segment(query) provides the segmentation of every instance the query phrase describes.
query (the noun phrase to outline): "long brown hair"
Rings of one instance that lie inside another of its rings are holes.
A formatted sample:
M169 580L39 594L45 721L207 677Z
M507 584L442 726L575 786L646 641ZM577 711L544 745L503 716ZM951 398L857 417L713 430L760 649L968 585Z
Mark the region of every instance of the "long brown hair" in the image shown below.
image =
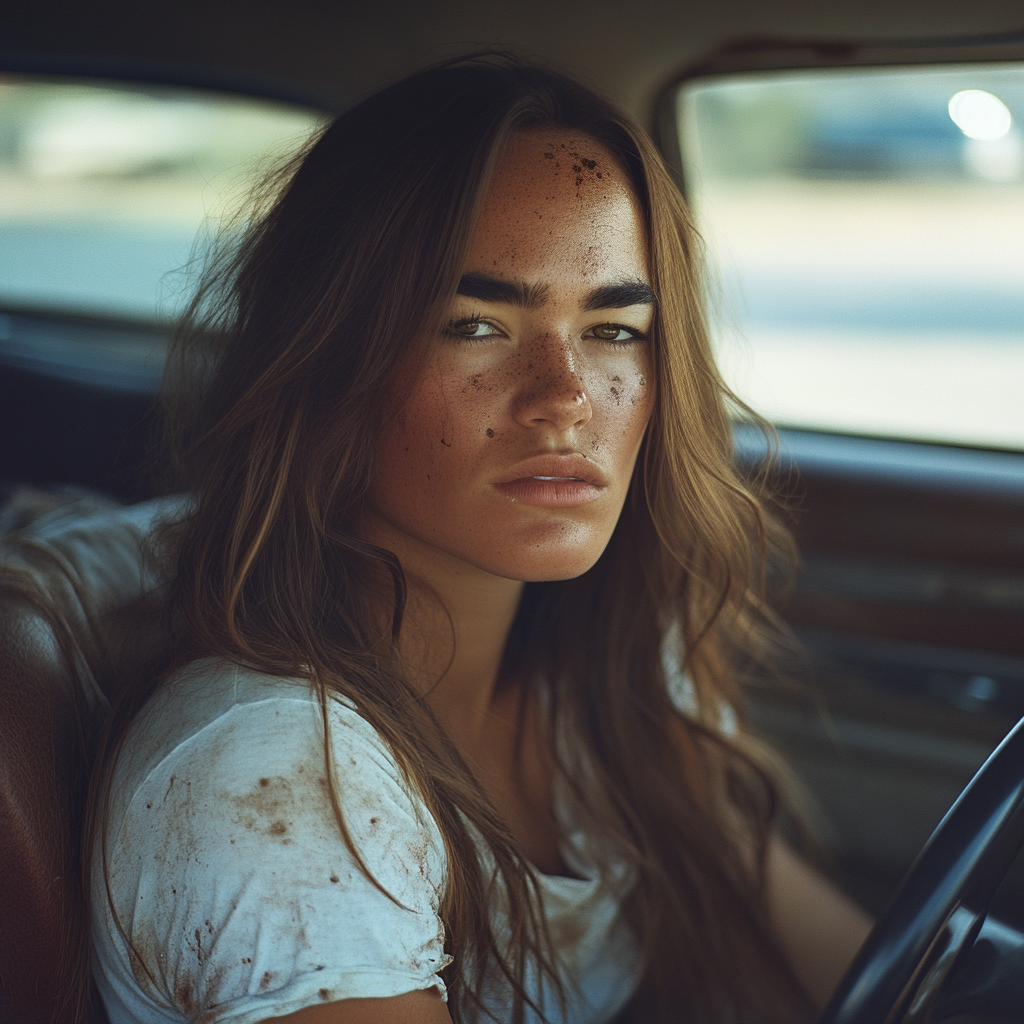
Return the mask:
M427 804L445 841L449 879L441 910L455 962L446 971L454 1020L472 1019L494 971L512 985L514 1022L532 1005L525 979L531 961L554 978L558 960L546 933L535 872L419 693L404 678L396 654L405 596L404 576L395 555L362 542L353 528L369 482L384 409L394 408L394 374L412 339L454 293L482 197L503 144L517 132L556 128L588 135L612 153L627 174L644 216L657 309L652 332L657 401L624 511L607 548L593 569L574 580L527 584L507 647L502 671L544 689L559 765L607 856L626 861L637 878L624 907L643 957L643 979L632 1008L638 1021L769 1021L807 1004L770 936L762 881L777 790L753 742L720 728L722 708L742 705L734 680L736 659L762 656L767 626L759 592L765 562L783 541L780 530L733 468L728 393L715 367L704 316L701 247L684 203L651 141L634 122L578 83L505 54L485 53L452 60L385 89L343 114L277 177L241 232L228 233L183 321L167 378L181 468L195 503L174 537L178 563L171 598L180 657L214 654L278 675L308 677L319 695L326 725L329 700L344 694L379 732ZM674 656L693 684L695 711L684 717L673 706L662 656L669 630L679 634ZM488 910L499 900L509 913L507 940L494 932ZM496 870L483 869L473 832L490 848ZM392 610L382 631L380 604Z

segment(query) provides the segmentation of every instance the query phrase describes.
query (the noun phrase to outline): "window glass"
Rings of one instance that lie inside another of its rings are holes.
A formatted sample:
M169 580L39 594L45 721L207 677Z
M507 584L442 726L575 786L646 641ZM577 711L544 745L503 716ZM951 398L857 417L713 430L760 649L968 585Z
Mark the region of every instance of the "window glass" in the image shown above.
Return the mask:
M990 447L1024 449L1024 69L1013 64L749 73L693 80L682 85L676 100L687 190L711 258L717 343L727 377L742 398L780 425Z
M169 273L187 264L201 228L239 199L270 161L297 149L321 121L322 112L257 98L197 90L4 74L0 79L0 306L9 325L17 313L82 314L146 324L168 320L181 298Z

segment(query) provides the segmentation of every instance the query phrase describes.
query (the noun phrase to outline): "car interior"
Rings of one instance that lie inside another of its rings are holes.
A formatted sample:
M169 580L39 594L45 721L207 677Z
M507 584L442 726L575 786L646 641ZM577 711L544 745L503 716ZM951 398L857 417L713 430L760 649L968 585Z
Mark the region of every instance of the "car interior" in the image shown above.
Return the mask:
M940 984L967 955L986 916L1024 931L1024 734L1011 732L1024 714L1024 11L1018 2L729 0L714 6L683 0L375 3L41 0L0 5L0 912L0 1022L105 1021L84 973L85 930L77 845L95 740L120 684L160 656L153 590L160 571L144 554L154 524L183 500L162 491L153 452L162 363L171 329L209 244L266 170L288 157L331 115L417 67L466 51L499 46L566 71L614 100L648 127L689 202L709 256L708 297L722 371L741 401L777 426L777 452L737 406L735 454L744 471L767 480L800 548L799 568L769 585L792 639L782 680L752 678L747 689L751 727L781 753L807 797L818 862L873 915L903 916L905 958L886 975L877 939L888 1002L833 1005L823 1021L1024 1020L1022 980L1002 1017L964 998L942 1017ZM928 846L931 855L950 842L947 866L899 888L933 832L997 746L984 815L977 799ZM912 889L923 902L903 913Z

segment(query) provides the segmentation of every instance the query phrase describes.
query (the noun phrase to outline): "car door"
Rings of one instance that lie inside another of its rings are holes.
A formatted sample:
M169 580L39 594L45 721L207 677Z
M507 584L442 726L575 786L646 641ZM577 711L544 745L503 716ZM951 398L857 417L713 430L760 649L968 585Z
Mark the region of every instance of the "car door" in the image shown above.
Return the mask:
M897 47L770 42L728 47L687 70L662 95L656 119L663 149L689 196L710 257L712 305L723 370L741 398L779 425L780 456L772 476L781 511L795 531L803 559L793 585L779 594L783 615L807 654L774 679L753 690L751 715L756 726L784 752L816 802L844 884L870 909L879 913L935 825L996 744L1024 711L1024 66L1021 40ZM1024 863L1019 860L996 900L995 912L1024 924ZM764 468L768 448L741 408L737 428L738 455L751 469Z

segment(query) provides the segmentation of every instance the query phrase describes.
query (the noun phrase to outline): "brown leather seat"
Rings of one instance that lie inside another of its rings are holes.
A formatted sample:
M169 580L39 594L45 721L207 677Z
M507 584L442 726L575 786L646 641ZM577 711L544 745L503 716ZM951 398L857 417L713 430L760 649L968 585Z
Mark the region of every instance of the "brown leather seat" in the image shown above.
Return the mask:
M39 494L23 491L0 512L0 525L21 527L4 538L0 552L0 1020L7 1024L47 1022L98 1024L106 1018L93 994L88 969L88 915L81 882L80 836L87 785L97 737L120 680L153 655L161 640L158 600L160 573L148 551L155 520L180 508L180 499L164 499L126 508L98 498L65 499L39 517Z

